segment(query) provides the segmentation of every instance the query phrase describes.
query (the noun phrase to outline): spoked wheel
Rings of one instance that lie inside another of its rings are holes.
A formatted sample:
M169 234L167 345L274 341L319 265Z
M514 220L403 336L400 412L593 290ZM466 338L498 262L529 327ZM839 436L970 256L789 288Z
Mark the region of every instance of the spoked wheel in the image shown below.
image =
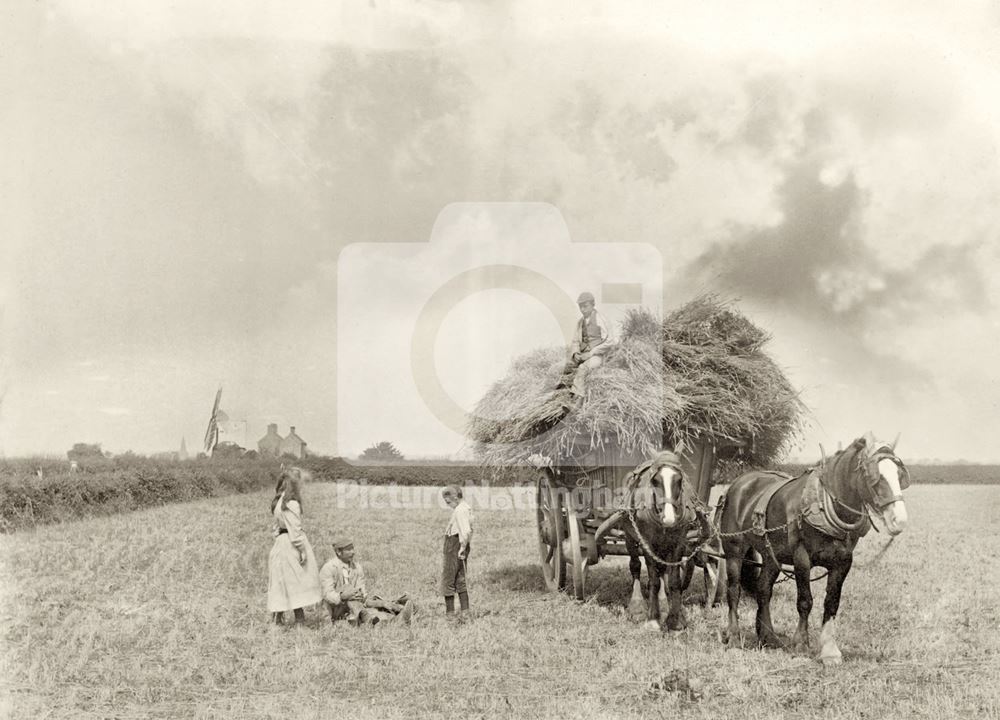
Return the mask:
M573 585L573 596L580 601L585 600L586 572L588 561L581 542L581 522L571 505L566 506L566 521L568 528L569 557L567 559L571 567L571 573Z
M538 533L538 544L541 567L547 589L554 592L563 588L566 583L566 572L562 549L562 540L564 536L564 525L558 497L553 488L549 471L544 469L539 472L536 482L536 513Z

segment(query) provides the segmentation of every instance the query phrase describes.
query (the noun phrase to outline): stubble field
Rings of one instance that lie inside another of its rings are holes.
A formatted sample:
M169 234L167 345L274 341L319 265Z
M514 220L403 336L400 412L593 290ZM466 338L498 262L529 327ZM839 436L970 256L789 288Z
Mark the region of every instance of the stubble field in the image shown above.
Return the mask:
M447 624L437 589L442 531L448 510L403 493L416 507L359 508L355 497L338 507L338 486L318 482L305 489L305 526L321 563L329 556L334 533L350 532L375 587L385 595L408 591L423 607L412 625L359 629L331 625L319 608L307 610L307 628L282 630L269 624L264 605L269 538L268 492L218 498L51 526L0 537L3 567L1 678L4 710L14 717L310 717L337 718L618 717L763 718L1000 717L1000 589L999 486L917 485L906 492L912 525L879 557L886 536L872 533L861 541L841 605L839 636L845 664L827 669L808 656L752 649L753 606L746 599L740 609L748 647L725 650L718 641L725 608L687 607L689 627L678 634L649 634L623 616L629 581L625 559L606 559L589 573L590 600L583 604L544 591L537 565L534 512L520 503L495 502L476 511L476 536L470 570L472 602L479 616L466 624ZM776 630L787 638L795 627L794 587L779 584L773 605ZM819 581L811 624L815 653L824 581ZM688 594L694 600L702 588L698 573Z

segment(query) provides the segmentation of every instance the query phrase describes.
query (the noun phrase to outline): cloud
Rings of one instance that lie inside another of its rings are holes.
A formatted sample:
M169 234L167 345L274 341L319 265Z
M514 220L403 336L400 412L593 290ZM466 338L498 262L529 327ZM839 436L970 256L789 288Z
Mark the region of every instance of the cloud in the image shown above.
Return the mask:
M772 186L776 222L732 223L714 233L714 238L680 271L676 286L682 294L710 288L807 323L794 329L817 353L831 359L833 372L874 388L944 388L940 366L928 361L923 347L910 342L913 327L936 326L936 317L969 314L984 318L1000 299L992 282L985 246L996 241L1000 213L988 197L1000 192L997 163L982 163L981 148L990 146L990 130L959 101L963 79L954 66L929 54L926 41L889 42L881 46L861 43L848 60L836 64L832 51L812 58L810 81L794 83L780 73L769 73L767 81L747 80L747 93L760 99L752 104L741 141L762 151L778 163L781 178Z
M848 371L877 383L930 382L932 373L923 367L919 357L897 355L882 344L894 326L917 321L930 313L982 313L991 308L988 289L975 245L931 245L913 262L905 266L882 261L864 234L864 216L868 197L851 175L835 186L823 181L823 161L809 154L790 168L778 194L783 221L772 227L734 229L731 236L716 242L686 268L679 283L688 293L700 287L793 313L817 328L813 338Z
M226 377L227 393L241 386L248 405L271 403L291 418L329 394L322 369L338 349L328 322L337 283L327 269L345 244L357 241L427 241L441 207L456 201L548 201L559 207L574 241L646 241L660 247L677 287L670 304L706 288L741 295L756 312L772 315L781 348L806 386L843 382L863 396L948 370L933 342L971 349L985 336L974 321L1000 300L998 282L982 275L1000 261L986 252L1000 226L999 81L979 8L942 12L899 6L827 8L771 2L748 9L572 6L522 2L475 5L441 2L316 3L277 9L265 2L229 7L182 1L139 4L56 2L36 44L38 61L24 88L36 144L9 166L28 169L19 181L38 208L61 207L61 213L31 212L11 236L24 238L12 308L19 385L29 399L56 385L54 372L76 377L108 372L145 403L177 404L179 386ZM25 413L72 441L73 413L105 402L96 383L66 415L63 429L25 400ZM172 439L177 430L160 416L149 424ZM161 359L155 372L136 371L150 355Z

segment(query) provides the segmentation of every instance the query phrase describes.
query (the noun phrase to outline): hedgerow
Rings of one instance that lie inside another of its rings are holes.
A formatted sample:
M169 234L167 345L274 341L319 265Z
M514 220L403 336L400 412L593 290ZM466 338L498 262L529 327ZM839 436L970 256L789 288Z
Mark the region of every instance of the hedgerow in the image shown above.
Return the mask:
M351 464L340 458L312 457L300 461L257 458L203 458L181 461L153 459L127 453L113 458L97 457L81 461L76 472L70 472L68 461L48 458L26 458L0 461L0 532L10 532L42 524L129 511L152 506L273 488L284 462L301 466L311 471L316 481L346 480L374 484L425 485L476 484L482 474L477 466L453 464L405 463L389 465Z
M251 491L274 486L280 466L277 462L249 461L218 462L208 459L184 461L163 461L132 456L127 458L102 459L81 466L77 472L69 472L66 461L6 461L0 464L0 532L8 532L40 524L128 511L169 503Z
M435 486L452 484L463 485L472 485L481 483L485 476L480 466L454 463L422 462L403 461L389 464L377 464L358 462L349 462L339 457L309 457L298 464L311 471L316 479L324 481L353 480L361 483Z

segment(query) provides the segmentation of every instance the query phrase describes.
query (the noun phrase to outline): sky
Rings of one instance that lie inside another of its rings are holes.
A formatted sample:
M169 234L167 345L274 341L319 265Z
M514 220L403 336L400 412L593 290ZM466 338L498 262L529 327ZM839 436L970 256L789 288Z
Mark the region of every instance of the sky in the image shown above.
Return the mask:
M614 288L630 287L628 299L666 312L702 292L718 292L774 337L767 347L809 407L808 427L791 454L806 459L870 431L889 440L899 432L902 457L1000 462L1000 390L994 358L1000 335L1000 3L724 3L460 2L196 2L189 0L96 3L52 0L4 10L0 63L0 191L0 454L63 454L74 442L99 442L106 450L148 452L199 447L217 387L229 417L246 421L251 444L272 422L295 429L316 452L355 455L373 442L389 440L408 456L468 454L457 421L518 356L536 347L563 344L580 290L593 289L611 319L621 318Z

